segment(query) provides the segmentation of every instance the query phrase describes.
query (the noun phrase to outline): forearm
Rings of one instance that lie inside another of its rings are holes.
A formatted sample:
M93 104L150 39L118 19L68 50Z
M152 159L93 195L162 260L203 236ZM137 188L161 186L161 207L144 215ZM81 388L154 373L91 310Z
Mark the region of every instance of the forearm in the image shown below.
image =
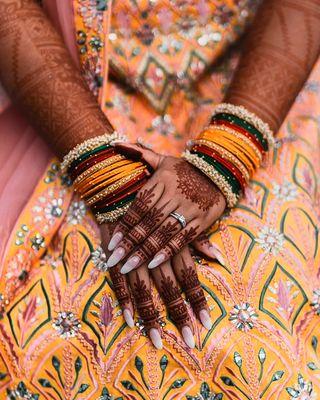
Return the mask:
M58 156L62 157L76 145L87 139L113 131L112 126L100 109L95 99L89 91L79 72L73 63L60 36L55 30L40 7L32 0L1 0L0 5L0 79L14 102L16 102L28 117L30 122L49 143Z
M277 132L297 95L301 89L319 55L320 45L320 0L265 0L258 13L245 41L245 48L238 67L226 97L224 101L237 105L242 105L268 123L273 131Z

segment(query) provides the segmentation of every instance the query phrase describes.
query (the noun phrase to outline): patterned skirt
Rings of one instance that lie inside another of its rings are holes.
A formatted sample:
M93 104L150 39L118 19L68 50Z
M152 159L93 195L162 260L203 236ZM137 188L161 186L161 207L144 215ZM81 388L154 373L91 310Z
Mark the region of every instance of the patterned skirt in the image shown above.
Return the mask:
M74 197L68 178L60 173L58 163L53 159L17 222L8 245L4 262L0 267L0 292L5 301L5 308L0 321L0 399L109 400L113 399L158 400L187 399L207 400L228 399L258 400L279 399L311 400L320 395L320 335L319 202L318 189L320 166L320 62L297 98L279 133L277 145L265 166L255 176L240 203L209 230L209 236L219 255L219 260L212 262L200 258L196 259L198 273L210 307L213 325L210 331L205 330L191 313L196 340L196 349L187 348L157 293L153 288L154 301L165 323L162 328L163 350L156 350L144 335L138 324L134 329L127 328L115 297L109 275L95 268L90 255L100 243L99 230L92 215L83 202ZM110 83L109 91L108 114L119 130L129 130L134 141L140 135L144 140L153 142L155 149L165 153L178 154L186 139L180 132L198 132L214 103L219 102L232 73L235 63L229 56L202 80L197 88L197 100L174 101L166 115L161 116L149 109L136 93L126 93L121 85ZM132 118L138 115L143 124Z

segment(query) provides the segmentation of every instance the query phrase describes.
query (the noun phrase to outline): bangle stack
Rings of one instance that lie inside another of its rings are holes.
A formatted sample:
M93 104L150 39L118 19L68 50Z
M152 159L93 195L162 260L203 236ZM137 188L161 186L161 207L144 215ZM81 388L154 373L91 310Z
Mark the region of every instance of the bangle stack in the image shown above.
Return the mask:
M263 158L274 144L273 134L268 125L259 118L241 106L223 103L217 106L213 115L209 126L204 129L197 139L191 142L188 150L183 153L183 158L198 168L210 178L219 188L226 198L228 207L234 207L239 199L250 179L257 168L261 165Z
M74 188L80 196L92 209L99 223L113 222L126 213L136 194L141 187L145 184L148 175L147 166L140 162L133 161L128 159L123 155L117 153L112 145L114 141L120 141L118 134L114 133L113 135L108 134L87 140L74 148L64 157L62 164L62 169L68 172L73 182Z

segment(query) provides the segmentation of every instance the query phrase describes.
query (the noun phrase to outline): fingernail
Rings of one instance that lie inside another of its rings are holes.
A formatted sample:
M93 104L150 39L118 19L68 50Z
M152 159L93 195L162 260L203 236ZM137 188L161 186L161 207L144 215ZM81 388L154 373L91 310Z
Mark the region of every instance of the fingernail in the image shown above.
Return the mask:
M110 267L112 267L116 265L123 257L125 253L125 251L123 248L119 247L112 253L107 262L107 266Z
M138 256L134 256L128 260L123 266L120 271L123 274L125 274L129 272L135 268L139 263L140 262L140 258Z
M187 344L189 348L193 349L195 346L195 342L193 334L191 330L188 326L186 326L182 328L182 335L186 344Z
M159 254L161 255L158 255L148 264L148 268L151 269L155 268L157 267L165 261L165 255L163 254Z
M219 250L218 250L213 246L211 245L208 250L210 254L212 257L217 259L219 263L223 266L225 266L225 262L223 257Z
M121 232L117 232L117 233L113 235L108 245L108 249L109 251L113 251L118 244L119 244L123 237L123 234Z
M123 312L123 316L127 324L130 328L133 328L134 326L134 322L131 312L127 309L126 308Z
M158 330L154 328L151 328L149 334L150 338L155 347L160 350L164 347L163 346L162 340L160 334Z
M208 312L206 309L204 309L199 312L199 317L203 326L208 330L210 330L212 327L212 321Z

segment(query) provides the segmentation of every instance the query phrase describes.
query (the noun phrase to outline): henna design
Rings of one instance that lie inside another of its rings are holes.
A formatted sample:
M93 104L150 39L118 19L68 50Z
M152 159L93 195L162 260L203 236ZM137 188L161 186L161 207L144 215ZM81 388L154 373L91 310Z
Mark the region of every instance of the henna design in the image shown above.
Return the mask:
M205 296L202 288L194 265L192 266L187 266L183 260L183 266L181 270L181 286L195 313L198 315L200 311L207 308L207 304Z
M195 239L198 235L199 226L195 227L193 227L187 228L178 233L165 247L161 252L165 253L167 256L167 258L169 258L176 254L184 247Z
M161 250L164 245L169 242L169 241L180 228L179 222L175 221L170 221L162 225L153 233L149 236L135 254L141 259L141 262L145 262L150 260L159 250Z
M150 212L146 214L140 223L136 225L134 229L128 232L127 238L124 239L121 244L121 247L125 248L126 253L130 251L137 245L146 239L146 238L160 222L164 215L163 211L167 204L159 208L153 207Z
M168 310L170 316L176 324L179 330L186 325L190 325L190 317L185 303L180 293L179 287L175 284L173 280L169 275L165 275L163 271L160 268L161 277L159 287L158 289L160 294L161 295Z
M131 228L137 224L141 219L149 210L155 196L155 192L156 184L149 189L146 188L139 192L135 200L119 223L119 227L121 232L127 232Z
M92 137L113 131L113 128L103 113L71 59L60 36L55 30L39 5L33 0L6 0L0 2L0 79L8 92L26 114L30 121L50 144L59 156L63 156L78 143Z
M208 211L212 207L219 204L220 200L220 193L217 187L200 171L188 163L183 160L181 160L173 166L177 176L177 180L178 188L185 197L185 198L198 205L200 209L204 211Z
M147 288L145 281L140 279L139 273L136 270L135 275L135 281L132 288L132 293L135 300L136 305L138 313L143 322L145 328L148 332L152 328L158 328L158 312L155 308L152 297L151 290Z
M115 267L108 270L110 271L110 275L113 285L113 289L116 295L116 297L122 309L129 305L131 300L129 291L126 284L126 277L122 274L120 273L120 269L119 267Z
M274 131L278 130L285 117L306 79L319 55L320 45L320 2L316 0L301 1L297 0L270 0L263 3L248 34L243 54L231 85L227 94L226 101L244 106L255 113L269 124Z

